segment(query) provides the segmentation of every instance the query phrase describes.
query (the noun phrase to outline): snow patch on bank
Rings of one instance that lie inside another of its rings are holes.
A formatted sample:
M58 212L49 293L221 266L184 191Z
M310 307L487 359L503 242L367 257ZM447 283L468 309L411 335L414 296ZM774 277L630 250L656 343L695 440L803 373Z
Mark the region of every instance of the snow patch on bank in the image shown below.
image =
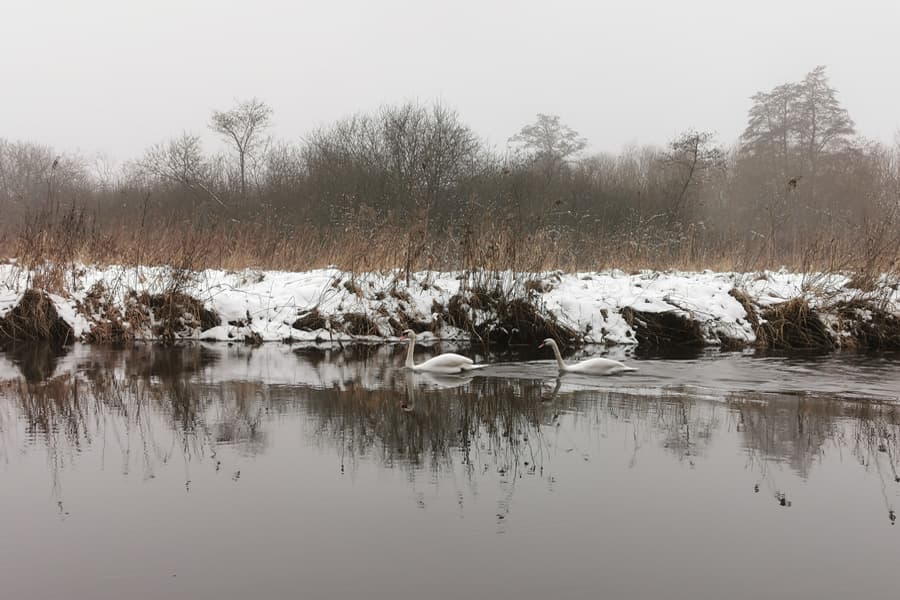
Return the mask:
M525 297L546 315L577 332L585 344L637 344L634 330L628 321L626 308L639 313L674 313L697 323L707 344L715 344L725 339L751 344L757 337L743 305L728 292L736 288L743 291L757 306L764 307L793 298L805 298L813 308L826 298L830 302L860 293L848 287L849 278L842 275L816 275L766 271L758 273L672 272L644 271L630 274L617 270L566 274L558 272L525 275L510 273L419 272L410 276L409 286L399 272L354 274L336 269L318 269L305 272L209 270L185 274L166 267L83 267L75 269L76 276L66 278L69 289L50 296L61 318L70 325L80 340L105 316L101 314L86 314L89 293L101 285L112 304L124 309L129 298L145 293L162 294L173 290L173 281L179 281L178 291L196 298L221 318L221 324L202 331L196 327L178 334L179 338L218 341L253 339L260 341L376 341L398 339L397 316L432 325L436 335L425 331L419 338L426 343L435 339L469 340L469 333L442 323L432 323L436 307L448 307L452 297L473 287L473 281ZM0 265L0 319L19 302L29 280L29 274L15 264ZM376 328L367 335L351 335L344 326L349 316L362 315ZM326 326L310 330L296 328L297 319L314 311ZM476 326L492 318L490 312L462 303L462 308ZM900 293L895 288L888 301L894 313L900 305ZM134 332L137 339L154 339L151 326Z

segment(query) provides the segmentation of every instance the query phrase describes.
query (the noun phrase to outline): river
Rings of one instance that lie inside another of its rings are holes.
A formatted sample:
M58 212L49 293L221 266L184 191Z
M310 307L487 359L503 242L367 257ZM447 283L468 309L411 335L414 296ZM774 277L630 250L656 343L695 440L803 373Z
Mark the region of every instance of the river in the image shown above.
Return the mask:
M0 596L15 599L274 598L772 598L895 598L900 539L895 510L900 507L900 357L887 355L760 356L745 352L625 357L639 372L612 377L562 376L546 355L516 352L478 356L491 366L468 377L415 374L401 369L403 348L395 346L301 347L191 344L172 348L148 345L121 350L80 346L64 353L36 346L0 353Z

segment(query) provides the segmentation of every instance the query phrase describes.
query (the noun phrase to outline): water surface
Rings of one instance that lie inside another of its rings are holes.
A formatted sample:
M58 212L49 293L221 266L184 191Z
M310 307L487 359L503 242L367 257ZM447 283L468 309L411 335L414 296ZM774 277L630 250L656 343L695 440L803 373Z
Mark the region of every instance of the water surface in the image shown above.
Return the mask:
M66 354L34 347L0 354L0 592L4 598L487 598L846 598L895 598L900 529L893 525L900 494L899 360L892 356L758 357L742 353L628 359L640 372L612 378L556 377L554 362L514 353L481 357L495 364L473 377L439 377L405 372L399 347L297 348L193 345L175 348L140 346L129 351L78 347Z

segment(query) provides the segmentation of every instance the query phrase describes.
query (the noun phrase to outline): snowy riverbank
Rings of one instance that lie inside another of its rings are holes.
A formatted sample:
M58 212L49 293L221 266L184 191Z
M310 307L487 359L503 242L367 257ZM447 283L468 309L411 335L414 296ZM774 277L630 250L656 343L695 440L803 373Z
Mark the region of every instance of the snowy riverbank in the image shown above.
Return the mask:
M0 336L19 339L42 337L25 326L38 312L73 340L96 341L200 339L210 341L379 341L397 339L406 327L424 333L420 337L524 344L549 335L584 344L626 345L639 344L772 345L775 337L796 333L814 344L828 339L833 347L872 345L873 336L900 323L900 295L896 283L885 277L860 291L849 276L838 274L670 272L511 273L419 272L407 278L398 272L354 274L331 268L296 273L247 270L239 272L216 270L186 273L167 268L79 267L65 271L47 292L40 283L47 276L7 264L0 266ZM35 308L43 297L48 306Z

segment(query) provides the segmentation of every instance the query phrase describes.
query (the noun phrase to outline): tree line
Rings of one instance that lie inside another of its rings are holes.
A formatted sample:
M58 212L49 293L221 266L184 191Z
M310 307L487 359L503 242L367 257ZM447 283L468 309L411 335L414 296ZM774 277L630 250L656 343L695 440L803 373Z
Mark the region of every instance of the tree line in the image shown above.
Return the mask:
M116 168L31 143L0 140L0 205L7 239L36 213L70 207L86 212L94 229L130 222L159 223L176 218L182 222L218 221L246 225L272 224L283 236L299 228L335 233L391 226L408 233L407 254L414 253L414 238L459 242L464 253L467 240L534 239L567 244L568 252L578 254L579 248L602 247L643 256L692 255L700 263L709 253L739 246L770 263L811 252L839 254L852 250L882 261L878 268L896 268L900 205L900 133L893 147L862 138L821 65L802 78L753 95L745 130L736 142L724 146L710 131L687 129L664 146L629 146L616 153L587 153L588 141L554 115L541 114L510 137L506 148L491 147L446 104L403 103L353 115L315 130L296 142L278 141L270 135L275 116L267 103L257 99L238 102L230 109L213 111L207 126L224 140L226 152L207 153L197 132L186 132L152 146L141 156Z

